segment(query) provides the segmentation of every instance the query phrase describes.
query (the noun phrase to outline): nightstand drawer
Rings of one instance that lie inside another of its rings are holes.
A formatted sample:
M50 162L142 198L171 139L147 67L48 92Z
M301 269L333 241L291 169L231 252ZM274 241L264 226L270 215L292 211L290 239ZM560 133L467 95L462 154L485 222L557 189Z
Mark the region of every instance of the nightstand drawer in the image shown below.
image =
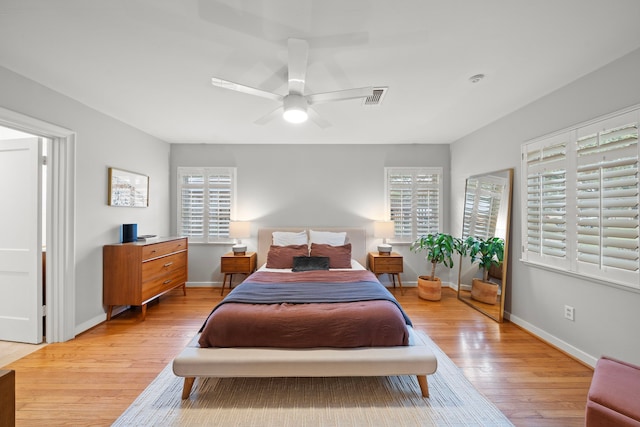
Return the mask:
M374 262L374 268L376 273L397 272L403 272L403 259L394 257L383 257L377 257Z
M221 273L244 273L248 274L253 272L256 267L256 253L249 253L246 255L242 255L234 256L236 255L224 256L221 259Z
M369 265L369 269L376 274L395 273L403 273L403 257L397 253L393 253L390 255L380 255L376 253L369 253L368 259Z

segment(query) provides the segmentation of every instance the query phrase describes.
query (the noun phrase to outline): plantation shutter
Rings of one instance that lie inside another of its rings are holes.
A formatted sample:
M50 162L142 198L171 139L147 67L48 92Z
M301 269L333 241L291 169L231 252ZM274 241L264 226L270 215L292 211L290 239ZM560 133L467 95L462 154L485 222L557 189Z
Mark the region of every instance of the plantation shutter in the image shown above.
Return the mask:
M178 222L178 235L183 236L188 236L192 242L211 242L228 240L230 221L233 207L235 174L235 168L178 168L178 193L179 197Z
M442 168L386 168L387 201L390 218L394 222L396 239L403 241L412 241L421 235L438 232L441 228L441 214L440 210L442 189Z
M596 271L605 271L610 275L617 275L622 278L640 270L639 251L639 190L638 167L638 127L637 114L626 114L594 125L579 129L577 135L577 189L576 194L577 216L577 257L579 270L592 274Z
M208 186L207 190L208 194L209 230L208 234L210 238L229 237L229 224L231 216L231 186L232 180L230 174L225 171L221 172L212 172L208 177Z
M178 218L178 234L181 236L189 236L198 239L203 239L204 235L205 204L204 191L204 186L205 178L204 173L195 171L193 172L184 171L181 175L179 171L179 195L181 201Z
M567 149L571 135L567 133L537 143L528 145L523 155L524 170L526 170L526 233L523 250L527 259L534 260L546 259L546 261L558 265L567 262L567 208L566 203L567 181Z
M522 150L522 165L526 180L523 184L524 199L523 220L526 224L523 234L523 260L568 271L579 275L640 290L640 195L638 125L640 121L640 111L637 107L583 124L558 135L525 144Z

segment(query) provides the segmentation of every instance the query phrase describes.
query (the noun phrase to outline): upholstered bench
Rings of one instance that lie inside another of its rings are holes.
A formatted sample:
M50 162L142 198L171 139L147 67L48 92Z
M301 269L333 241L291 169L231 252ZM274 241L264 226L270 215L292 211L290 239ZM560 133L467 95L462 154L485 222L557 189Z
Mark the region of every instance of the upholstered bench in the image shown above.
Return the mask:
M596 363L596 365L588 396L586 408L586 427L601 427L605 426L628 427L640 427L640 367L604 356Z

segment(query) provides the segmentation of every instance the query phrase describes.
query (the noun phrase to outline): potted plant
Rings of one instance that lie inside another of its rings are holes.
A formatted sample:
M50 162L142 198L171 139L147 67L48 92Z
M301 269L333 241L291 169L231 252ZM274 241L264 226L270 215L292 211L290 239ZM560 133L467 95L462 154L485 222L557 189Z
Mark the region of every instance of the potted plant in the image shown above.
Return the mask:
M485 239L474 237L468 237L464 242L462 248L463 255L468 252L472 263L478 262L479 269L483 271L482 278L476 278L472 279L471 298L484 303L492 304L496 304L499 285L489 281L489 273L492 268L501 268L504 257L504 242L503 238L493 237Z
M425 259L431 263L431 276L418 276L418 294L420 298L428 300L437 301L441 299L441 279L435 276L436 268L438 264L443 264L449 268L453 267L453 257L456 253L460 254L462 249L462 244L461 240L445 233L432 233L420 237L411 244L410 249L416 253L426 251Z

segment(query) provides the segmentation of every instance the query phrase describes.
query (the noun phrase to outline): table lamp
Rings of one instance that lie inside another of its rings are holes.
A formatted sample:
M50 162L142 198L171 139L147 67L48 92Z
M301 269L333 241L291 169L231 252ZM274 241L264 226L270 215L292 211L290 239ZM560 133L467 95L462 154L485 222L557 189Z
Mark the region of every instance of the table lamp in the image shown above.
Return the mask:
M374 238L383 238L383 243L378 246L378 250L380 255L390 255L392 249L391 245L387 243L387 238L391 238L395 237L395 226L394 221L376 221L374 224Z
M237 240L236 241L232 248L234 255L245 255L247 248L246 244L242 244L241 239L250 237L250 222L246 221L231 221L229 224L229 237Z

